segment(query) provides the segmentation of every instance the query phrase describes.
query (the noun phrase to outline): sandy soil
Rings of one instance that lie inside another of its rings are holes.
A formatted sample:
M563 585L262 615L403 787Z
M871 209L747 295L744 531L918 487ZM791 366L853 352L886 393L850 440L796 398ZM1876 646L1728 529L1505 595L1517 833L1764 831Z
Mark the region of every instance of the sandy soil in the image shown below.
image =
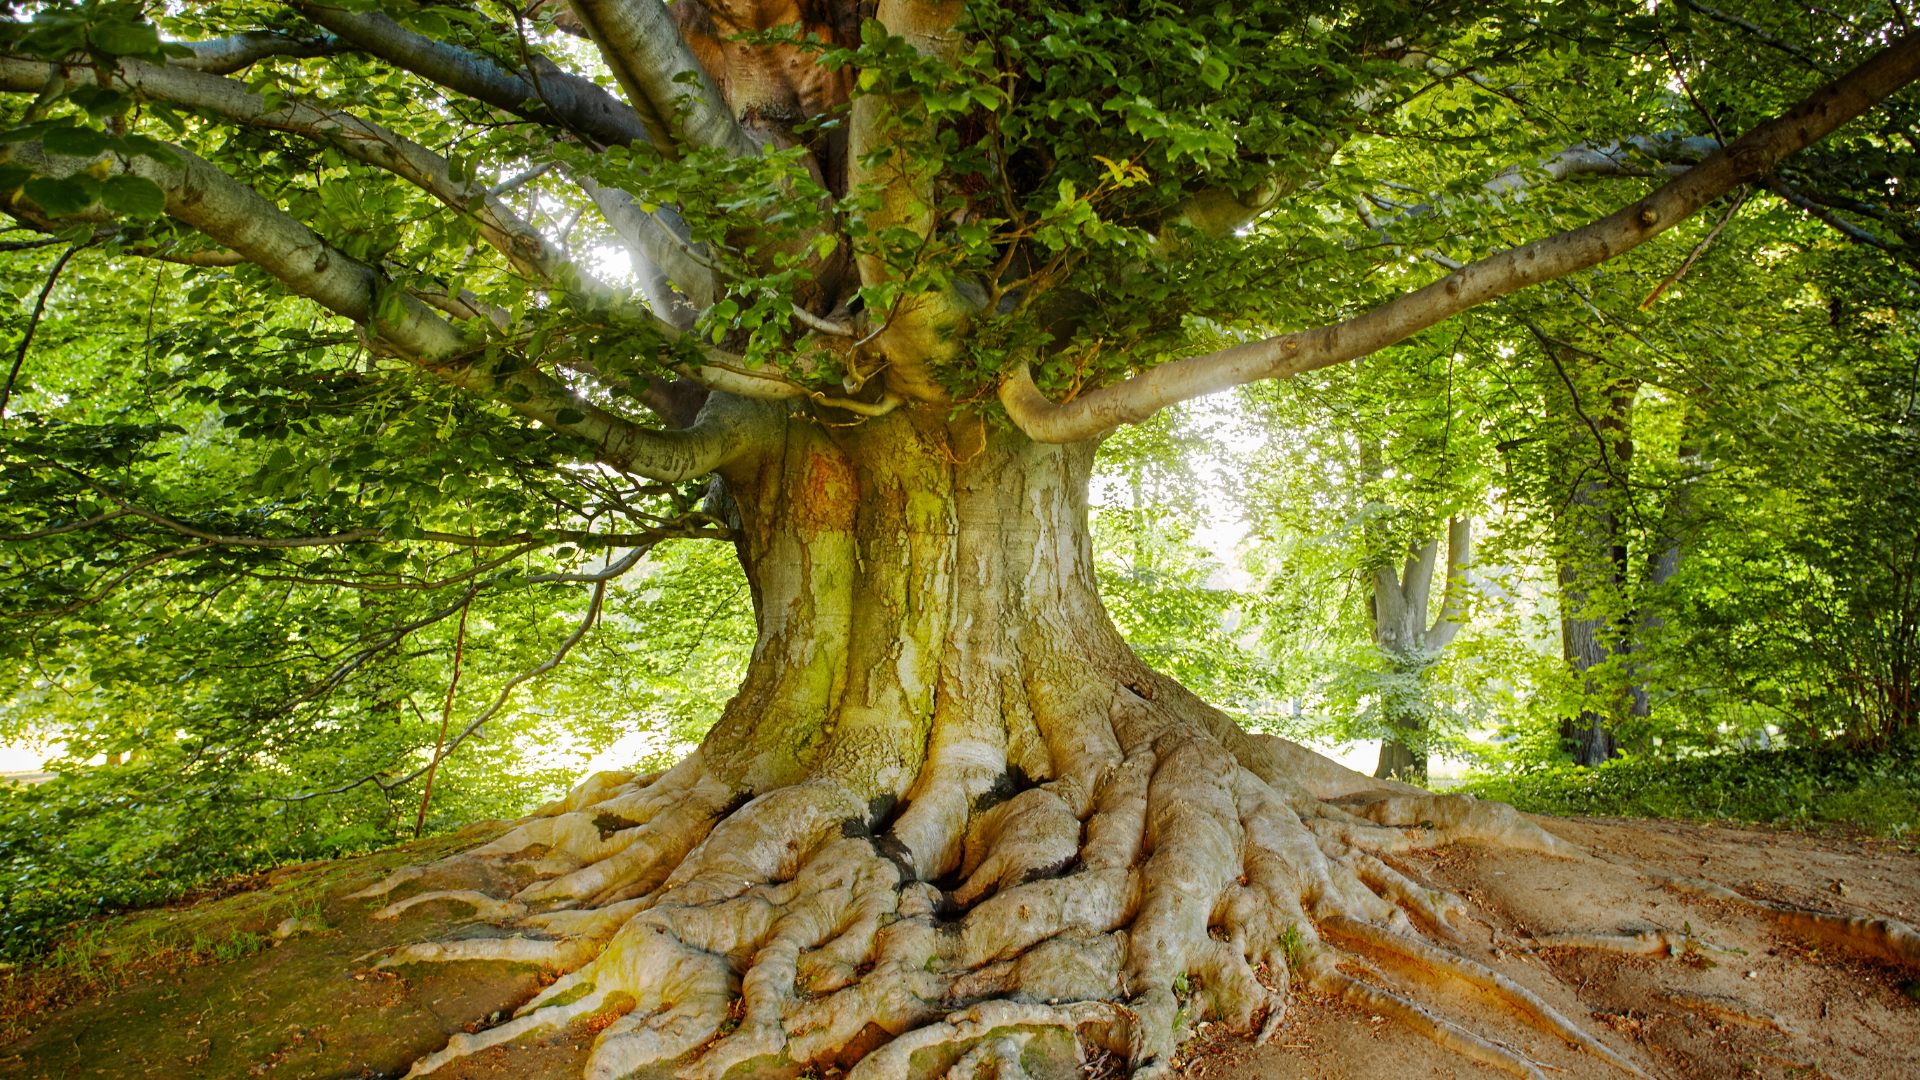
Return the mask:
M1796 938L1752 907L1675 892L1620 866L1459 845L1441 851L1389 860L1405 873L1462 894L1491 929L1455 950L1496 968L1596 1034L1655 1078L1839 1078L1920 1080L1920 970L1869 960ZM30 1018L32 1034L0 1048L0 1078L266 1077L318 1079L398 1075L409 1058L527 997L543 977L529 969L484 970L479 964L375 973L364 966L367 952L399 941L501 932L424 904L396 922L369 923L364 904L337 898L425 850L276 874L252 898L260 906L277 890L309 889L330 929L223 965L154 970L111 995L84 999ZM1762 897L1834 913L1920 920L1920 853L1914 845L1647 821L1537 818L1549 830L1589 848ZM1263 1047L1211 1026L1182 1051L1181 1074L1216 1080L1402 1080L1505 1076L1445 1050L1394 1022L1298 992L1279 1036ZM1614 1080L1627 1074L1533 1029L1496 1004L1448 985L1431 984L1384 966L1348 965L1362 979L1390 978L1443 1017L1520 1050L1555 1080ZM576 1080L595 1031L590 1021L553 1037L490 1051L436 1075L455 1080ZM1682 929L1730 951L1676 959L1526 948L1519 939L1551 932L1631 933Z

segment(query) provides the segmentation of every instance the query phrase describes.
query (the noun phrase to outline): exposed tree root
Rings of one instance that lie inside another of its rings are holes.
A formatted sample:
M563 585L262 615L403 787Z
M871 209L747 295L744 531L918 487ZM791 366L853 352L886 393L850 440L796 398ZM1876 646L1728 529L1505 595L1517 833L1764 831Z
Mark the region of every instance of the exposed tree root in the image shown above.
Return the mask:
M1317 988L1348 1003L1397 1020L1440 1045L1466 1057L1530 1080L1546 1080L1537 1065L1517 1053L1442 1019L1403 995L1366 984L1328 964L1314 979Z
M1670 873L1634 859L1606 853L1596 853L1599 858L1632 869L1679 892L1728 901L1760 910L1789 929L1827 943L1878 958L1901 963L1920 965L1920 930L1894 919L1846 916L1809 910L1750 897L1717 883Z
M1798 1032L1790 1031L1771 1013L1755 1005L1730 996L1677 990L1657 991L1657 997L1681 1006L1745 1025L1770 1030L1793 1037L1800 1037Z
M985 1077L995 1080L1030 1080L1020 1058L1021 1052L1032 1039L1031 1033L1018 1033L979 1042L948 1070L945 1080L974 1080Z
M1379 857L1466 839L1568 857L1584 856L1503 805L1392 788L1360 788L1322 768L1312 775L1334 798L1324 802L1255 755L1265 779L1175 712L1128 697L1119 701L1051 781L946 815L944 832L919 813L898 813L886 833L871 835L868 805L826 777L778 789L742 805L695 758L659 775L599 774L496 841L429 867L402 869L358 896L391 900L373 915L390 919L429 902L461 903L514 936L404 945L380 966L487 959L540 964L563 974L505 1024L454 1040L414 1065L413 1077L489 1047L556 1030L584 1016L618 1013L593 1045L587 1077L616 1080L650 1064L677 1060L684 1080L719 1080L786 1063L852 1065L849 1080L898 1080L921 1051L943 1047L950 1077L1024 1077L1021 1057L1034 1031L1053 1027L1126 1057L1138 1077L1166 1076L1190 1024L1205 1017L1269 1036L1283 1018L1290 975L1406 1024L1450 1049L1526 1078L1540 1069L1513 1049L1463 1029L1390 988L1367 985L1337 970L1333 945L1361 951L1421 980L1480 991L1539 1028L1640 1077L1641 1070L1507 977L1431 943L1425 935L1464 944L1478 924L1464 899L1412 879ZM929 865L901 836L942 845L946 862ZM1644 935L1618 939L1643 952L1684 942ZM1563 936L1542 943L1604 947L1615 938ZM921 876L948 874L946 892Z
M503 901L474 890L441 890L417 894L391 904L373 913L373 919L386 920L396 918L409 908L425 903L443 900L466 904L473 907L476 919L503 920L517 918L527 913L526 905L512 901Z
M907 1080L912 1055L938 1045L970 1043L975 1046L948 1071L950 1080L971 1079L984 1067L990 1065L1002 1079L1024 1075L1019 1065L1018 1052L1032 1038L1031 1033L1014 1033L983 1041L992 1033L1016 1027L1060 1027L1074 1032L1084 1028L1105 1034L1129 1030L1130 1018L1123 1007L1105 1002L1083 1002L1060 1006L1032 1005L1006 1001L988 1001L951 1013L943 1019L902 1035L868 1055L848 1074L847 1080ZM1117 1045L1101 1040L1114 1051L1127 1046L1123 1038Z
M1456 956L1434 946L1350 918L1338 917L1322 921L1321 929L1338 938L1356 942L1378 952L1387 953L1419 965L1429 973L1442 974L1488 993L1540 1030L1567 1041L1629 1073L1650 1080L1647 1074L1558 1012L1532 992L1502 974L1476 962Z
M1718 945L1688 934L1666 930L1651 930L1632 935L1608 935L1574 932L1537 935L1525 940L1530 948L1558 948L1606 951L1635 955L1679 956L1697 948L1738 955L1742 950Z
M491 961L526 964L562 971L573 970L593 956L598 944L588 939L567 939L551 940L513 936L505 938L486 938L409 944L395 950L375 964L375 968L391 968L413 963L444 963L466 961Z

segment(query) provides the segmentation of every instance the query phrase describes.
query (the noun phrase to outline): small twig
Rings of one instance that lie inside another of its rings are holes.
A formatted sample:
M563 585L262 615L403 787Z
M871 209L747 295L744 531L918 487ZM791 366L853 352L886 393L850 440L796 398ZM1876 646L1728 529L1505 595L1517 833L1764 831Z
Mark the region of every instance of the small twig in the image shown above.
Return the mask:
M888 393L876 402L870 403L842 397L830 397L824 394L817 393L809 395L818 405L847 411L869 418L887 415L905 402L899 394Z
M1846 220L1830 209L1818 203L1792 188L1777 177L1770 177L1765 181L1770 189L1791 204L1804 210L1809 214L1854 241L1892 252L1901 251L1907 246L1890 241Z
M1686 6L1716 21L1741 29L1763 44L1790 55L1825 75L1831 77L1839 73L1837 69L1809 55L1806 50L1785 41L1752 21L1717 9L1695 0L1682 0Z
M0 421L4 421L6 407L10 400L17 378L43 315L46 302L60 275L73 256L86 245L76 243L57 260L39 294L4 385L0 390Z
M834 336L851 338L856 335L852 327L814 315L797 304L790 304L793 316L811 329Z
M462 605L460 618L456 634L453 667L443 706L443 713L434 753L427 768L425 784L416 819L414 836L417 840L422 832L438 762L442 758L456 690L460 680L463 660L464 638L473 595L469 594L468 601Z
M1638 310L1647 310L1665 290L1685 275L1746 201L1751 189L1747 189L1736 199L1733 205L1702 241L1697 244L1680 266L1650 292L1638 306Z
M498 198L516 190L554 168L557 162L547 161L526 170L486 190L485 194L491 197Z

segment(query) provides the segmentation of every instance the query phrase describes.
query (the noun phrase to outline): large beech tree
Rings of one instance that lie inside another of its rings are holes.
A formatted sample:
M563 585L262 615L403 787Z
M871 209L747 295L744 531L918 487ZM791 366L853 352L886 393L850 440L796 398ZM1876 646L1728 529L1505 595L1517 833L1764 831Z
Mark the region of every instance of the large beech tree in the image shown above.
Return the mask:
M562 538L606 557L544 580L599 589L664 535L731 538L750 585L759 634L744 681L696 752L662 773L599 774L498 841L370 889L403 904L448 895L538 935L410 945L387 964L515 958L566 972L517 1016L418 1061L415 1072L609 1008L630 1009L600 1035L589 1075L609 1078L684 1058L687 1077L831 1060L876 1028L891 1037L857 1068L901 1076L924 1047L1005 1053L993 1031L1060 1025L1123 1050L1139 1075L1166 1074L1189 1022L1212 1016L1244 1030L1278 1022L1294 977L1408 1022L1468 1056L1537 1076L1526 1060L1338 969L1339 947L1363 945L1488 989L1572 1044L1638 1070L1505 978L1423 940L1469 925L1463 902L1409 881L1375 855L1467 837L1574 855L1508 809L1358 776L1284 741L1251 733L1134 657L1102 610L1087 531L1087 482L1102 435L1188 398L1373 354L1473 307L1641 248L1863 114L1920 75L1920 40L1844 25L1821 48L1846 74L1797 82L1798 104L1717 146L1664 135L1574 147L1575 171L1516 138L1516 188L1573 171L1629 178L1618 209L1582 226L1511 247L1492 234L1466 238L1425 283L1370 307L1303 287L1367 277L1321 233L1363 141L1405 132L1429 93L1521 96L1519 73L1626 80L1651 69L1626 42L1682 32L1639 7L1115 4L578 0L568 5L217 5L182 15L112 4L46 5L8 26L0 86L17 96L0 189L19 224L110 255L233 269L241 288L285 290L357 335L367 386L427 376L479 401L585 491L570 527L441 529L376 513L378 479L337 458L326 533L150 505L106 476L16 443L8 476L50 509L11 540L172 536L36 615L58 619L145 574L239 550L277 559L406 540L487 558ZM510 867L511 896L452 890L475 864ZM1502 125L1466 108L1447 135L1487 149ZM1715 33L1773 36L1744 19L1695 15Z

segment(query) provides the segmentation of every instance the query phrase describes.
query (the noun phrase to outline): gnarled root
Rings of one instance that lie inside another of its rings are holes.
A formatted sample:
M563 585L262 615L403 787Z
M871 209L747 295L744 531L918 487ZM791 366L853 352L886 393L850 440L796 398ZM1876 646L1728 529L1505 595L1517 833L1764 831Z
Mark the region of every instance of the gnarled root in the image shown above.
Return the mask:
M949 1014L943 1019L900 1036L862 1059L846 1080L907 1080L913 1054L942 1044L973 1043L975 1048L963 1055L947 1073L950 1080L971 1080L983 1067L991 1066L1002 1080L1025 1075L1019 1063L1018 1052L1032 1038L1031 1033L1014 1033L983 1042L990 1033L1017 1027L1061 1027L1075 1032L1084 1027L1106 1033L1128 1030L1131 1018L1123 1007L1104 1002L1082 1002L1061 1006L1024 1004L1010 1001L987 1001ZM1124 1044L1107 1046L1118 1051Z
M1448 1022L1392 989L1362 983L1337 969L1335 944L1492 997L1534 1025L1640 1076L1637 1068L1505 976L1448 952L1424 936L1462 943L1476 923L1465 900L1412 879L1380 856L1467 838L1559 855L1580 854L1503 806L1349 780L1326 802L1254 754L1255 772L1185 711L1130 694L1056 743L1054 779L967 805L932 781L924 805L875 821L873 803L827 774L741 802L694 759L653 778L603 773L491 844L430 867L401 871L361 895L376 900L413 888L375 913L389 918L434 901L465 904L514 936L403 946L382 965L500 958L542 964L564 973L507 1022L419 1059L410 1075L592 1015L619 1013L594 1042L587 1077L611 1080L675 1059L684 1080L714 1080L796 1065L852 1065L850 1080L892 1080L936 1061L949 1076L1022 1077L1021 1055L1035 1029L1057 1028L1126 1056L1137 1077L1166 1076L1191 1023L1205 1018L1269 1036L1281 1021L1292 976L1403 1022L1465 1055L1530 1078L1539 1070L1518 1053Z

